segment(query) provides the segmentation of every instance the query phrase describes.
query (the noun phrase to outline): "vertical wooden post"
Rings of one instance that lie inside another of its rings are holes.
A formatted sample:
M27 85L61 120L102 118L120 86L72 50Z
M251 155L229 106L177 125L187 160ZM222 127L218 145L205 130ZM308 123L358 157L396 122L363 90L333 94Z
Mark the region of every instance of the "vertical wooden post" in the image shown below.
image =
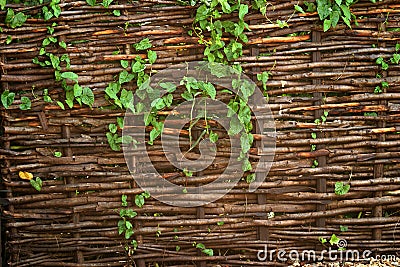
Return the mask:
M384 163L378 163L374 165L374 179L384 178ZM382 240L382 228L372 228L372 238L376 240ZM379 205L374 207L372 212L374 217L383 217L383 209L381 205ZM377 142L385 142L387 136L383 133L377 135ZM377 122L377 128L382 128L386 127L386 123L384 119L382 119ZM384 22L378 24L378 32L386 31L386 25ZM375 198L383 196L382 191L378 191L373 194ZM378 100L379 105L387 106L387 100ZM376 150L377 153L381 153L385 152L385 149L379 146ZM384 78L388 76L388 71L382 71L382 77ZM381 47L386 47L386 43L384 41L378 45ZM379 116L385 116L387 112L378 112ZM381 88L383 91L383 93L387 93L387 88ZM384 15L381 14L380 18L384 18ZM381 8L385 8L385 6Z
M322 92L318 92L319 89L318 86L321 85L321 79L313 79L313 83L315 90L313 94L314 102L313 104L317 106L323 104L322 99L323 95ZM326 185L326 178L321 178L316 179L316 193L326 193L327 190ZM318 31L312 31L312 42L321 43L321 33ZM312 62L321 62L321 51L316 51L312 53ZM317 157L318 167L326 167L326 156ZM316 227L325 227L326 223L325 218L316 218ZM320 109L316 109L314 113L314 118L317 119L322 117L324 111ZM325 211L326 209L325 204L317 204L317 211ZM324 133L318 131L317 138L324 138ZM317 150L326 148L324 144L321 144L316 147ZM314 68L313 71L317 72L321 70L318 68Z

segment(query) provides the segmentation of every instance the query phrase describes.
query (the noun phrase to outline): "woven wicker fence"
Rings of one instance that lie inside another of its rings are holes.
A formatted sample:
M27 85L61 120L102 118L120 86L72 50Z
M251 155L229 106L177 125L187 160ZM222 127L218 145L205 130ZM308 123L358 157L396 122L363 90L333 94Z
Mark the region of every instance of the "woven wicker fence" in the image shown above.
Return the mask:
M130 45L148 37L159 57L151 69L162 70L173 64L203 59L203 46L198 43L198 38L187 34L192 26L195 8L166 0L150 0L113 4L107 9L99 6L90 7L85 1L61 1L61 17L46 21L34 18L43 6L9 5L16 10L32 15L22 27L10 28L4 25L6 10L0 13L2 24L0 59L2 89L16 93L16 99L8 109L1 109L3 131L1 155L2 163L2 193L6 204L2 209L2 220L5 231L2 242L4 260L11 266L145 266L176 265L183 266L219 264L225 266L264 265L287 265L276 260L264 262L257 258L257 253L263 249L306 250L324 250L319 237L329 239L334 234L347 242L347 249L394 255L400 250L400 65L390 63L400 38L400 6L397 0L372 1L359 1L351 10L358 17L358 25L351 28L340 24L334 29L324 33L317 13L294 13L294 4L303 5L302 1L269 1L266 17L253 11L244 18L252 31L248 33L249 40L239 60L246 74L257 82L256 74L266 71L272 72L266 86L276 126L276 150L273 164L265 180L255 192L249 193L247 183L243 181L221 199L201 207L186 208L170 206L151 198L147 199L144 207L134 209L139 215L132 220L139 247L134 251L125 251L125 239L118 234L117 226L122 194L127 195L130 207L135 195L142 193L127 168L123 153L110 150L105 134L109 125L125 114L120 109L109 109L110 103L104 99L104 90L121 70L120 60L131 60L138 56L146 56L136 52ZM64 110L43 100L44 88L52 99L63 101L65 94L59 83L55 82L53 69L41 67L31 62L38 54L43 41L49 35L47 27L57 22L53 36L67 43L67 49L53 47L54 54L69 54L72 70L79 75L79 84L91 88L96 96L93 108L77 106ZM156 141L149 153L164 176L182 185L188 179L178 170L171 168L160 153L160 142ZM21 171L29 172L43 180L42 190L38 192L17 174ZM210 170L188 180L195 185L209 181L217 172ZM350 183L350 191L343 195L334 194L336 182ZM32 100L31 109L23 111L18 108L24 95ZM200 243L213 251L213 256L206 255L193 245ZM256 142L250 152L254 160L259 158L260 142ZM375 60L380 57L391 65L384 71ZM288 27L278 27L275 20L288 21ZM223 166L225 159L217 158L216 168ZM111 10L120 10L122 16L114 16ZM326 122L315 124L321 116L326 117ZM62 157L55 157L53 152L61 152Z

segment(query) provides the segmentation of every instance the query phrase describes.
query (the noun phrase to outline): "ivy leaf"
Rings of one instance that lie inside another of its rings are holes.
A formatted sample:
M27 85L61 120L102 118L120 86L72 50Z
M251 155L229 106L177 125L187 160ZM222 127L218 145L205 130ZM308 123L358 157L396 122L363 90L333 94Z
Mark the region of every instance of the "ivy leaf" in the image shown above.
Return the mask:
M317 1L317 11L319 15L321 21L322 20L323 20L329 16L332 11L331 6L330 0L324 0L322 1Z
M125 233L125 239L130 239L130 238L134 233L133 229L131 228L130 228L126 230ZM127 221L125 221L128 223L131 223Z
M342 0L335 0L336 3L339 7L342 3Z
M113 10L113 15L119 17L121 15L121 11L119 10Z
M211 130L209 136L210 142L215 143L216 143L219 137L218 138L218 134L212 131Z
M296 4L294 7L296 11L301 12L299 13L305 14L305 12L302 7Z
M248 6L244 4L240 4L239 11L239 19L242 20L244 19L244 17L248 12Z
M3 105L6 109L13 103L15 97L15 93L13 92L8 91L10 90L6 90L2 93L1 97L1 101Z
M56 5L57 4L52 5L51 3L51 8L53 9L53 13L56 18L58 18L61 14L61 8L58 4Z
M21 96L21 102L20 106L19 106L21 110L29 110L31 107L31 100L27 97L23 96L22 98Z
M103 7L108 8L113 1L114 0L103 0L101 5L103 5Z
M42 12L44 16L44 20L48 20L52 18L53 17L53 13L49 10L47 6L43 6L42 11Z
M92 107L92 106L94 102L94 95L91 89L87 87L84 87L82 93L82 97L81 95L82 102L90 107Z
M187 90L185 90L184 93L181 94L181 95L186 101L190 101L194 99L192 94Z
M35 188L37 191L41 191L42 187L42 183L43 183L41 179L38 177L37 176L35 180L33 179L30 180L30 183L34 189Z
M133 46L137 51L141 50L145 50L151 48L152 46L152 45L149 39L147 38L144 39L139 42L140 43L133 44Z
M325 32L329 30L331 26L332 21L327 19L325 19L323 25L323 31Z
M342 18L346 25L351 29L352 27L351 28L351 23L349 19L343 16L342 17Z
M12 28L14 28L19 27L23 25L27 19L27 16L23 14L25 13L19 12L16 15L13 10L9 8L7 11L5 22L6 25Z
M78 75L73 72L63 72L61 75L61 77L65 79L69 79L76 82L78 81Z
M135 203L137 207L142 208L145 202L144 197L144 196L140 194L141 195L136 195L135 198Z
M133 92L125 89L124 88L121 92L120 100L123 106L127 109L129 108L130 109L133 111L134 111L133 100Z
M170 82L163 82L159 84L160 86L161 87L167 91L169 93L171 93L175 91L176 89L176 85L174 83Z
M330 237L329 243L332 245L338 244L339 240L340 242L340 238L338 238L335 234L332 234L331 239Z
M330 17L331 21L331 27L335 28L338 22L340 17L340 13L337 11L333 11L335 12L332 12Z
M118 223L118 234L121 235L125 230L125 220L119 220Z
M95 6L96 4L96 0L86 0L87 3L91 6Z
M120 63L122 67L126 69L127 67L128 69L129 64L130 63L126 60L121 60Z
M129 73L125 70L123 71L119 74L119 83L121 84L130 82L132 79L133 81L134 75Z
M118 99L117 93L120 91L120 84L112 82L112 83L109 84L105 90L105 92L110 98L115 100Z
M347 7L349 6L344 5L340 5L341 10L343 11L344 17L346 17L349 21L351 18L351 13L349 8Z
M338 195L343 195L349 192L350 188L350 184L345 185L343 182L336 182L335 185L335 194Z
M213 257L213 250L211 249L203 249L202 252L207 255L211 257L212 255Z
M132 72L136 73L140 73L141 72L145 69L145 65L140 62L141 61L136 61L136 62L132 64Z
M78 84L75 84L73 89L74 95L74 97L79 97L81 96L83 91L82 87Z
M230 129L229 127L228 134L231 135L235 135L239 133L243 128L243 126L241 122L235 117L237 116L233 116L230 121Z
M147 54L148 59L150 64L154 64L156 61L157 57L157 53L155 51L149 50Z
M111 123L110 125L109 123L109 131L114 134L115 133L117 132L117 126L115 124Z
M121 149L121 148L118 142L117 143L118 135L116 134L114 134L110 132L107 132L106 134L107 140L109 144L111 149L114 151L120 151Z
M204 89L211 98L211 99L215 100L216 94L216 90L214 86L214 85L209 82L207 83L202 84L204 85Z
M4 9L6 5L6 0L0 0L0 6L1 10L5 10Z

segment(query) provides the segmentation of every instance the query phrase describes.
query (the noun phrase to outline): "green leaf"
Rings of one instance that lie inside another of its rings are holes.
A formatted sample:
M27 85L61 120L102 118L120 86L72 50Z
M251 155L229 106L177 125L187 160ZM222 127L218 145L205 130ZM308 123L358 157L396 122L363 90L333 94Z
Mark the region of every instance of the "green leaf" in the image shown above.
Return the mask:
M83 90L82 88L79 84L75 84L73 89L74 97L80 97L82 94Z
M221 221L217 222L217 225L220 226L224 225L224 221Z
M185 90L184 93L181 94L181 95L186 101L190 101L194 99L193 95L187 90Z
M54 152L54 156L60 158L58 157L62 157L62 152L56 151Z
M336 3L339 7L342 3L342 0L335 0Z
M130 239L130 238L134 233L133 229L131 227L129 230L128 228L125 232L125 239Z
M243 161L242 165L242 169L245 173L246 171L250 171L252 170L252 166L250 161L246 158Z
M13 103L15 97L15 93L8 91L10 90L6 90L2 93L1 97L1 101L3 105L6 109Z
M120 235L126 230L125 227L125 220L119 220L118 223L118 234Z
M211 98L211 99L215 100L216 94L216 90L214 86L210 82L202 84L204 85L204 89Z
M314 12L316 11L316 7L314 3L305 1L303 3L307 8L307 10L305 11L310 12Z
M136 212L131 209L127 209L126 212L126 216L130 218L133 218L137 216L137 212Z
M249 184L253 182L254 182L256 177L254 173L252 173L246 176L246 182Z
M0 6L1 10L5 10L4 9L6 5L6 0L0 0Z
M325 32L329 30L331 26L331 20L325 19L323 25L323 31Z
M321 237L319 237L319 241L323 244L325 244L327 241L325 238Z
M305 14L305 12L302 7L296 4L294 7L296 11L301 12L299 13Z
M114 0L103 0L101 4L103 7L108 8L113 1Z
M209 136L210 142L215 143L217 142L219 137L218 138L218 134L212 131L210 131Z
M329 16L332 11L331 4L329 0L324 0L326 1L317 1L317 11L319 15L321 21L322 20L323 20Z
M230 129L229 127L228 134L231 135L235 135L239 133L243 128L243 126L241 122L234 116L233 116L230 121Z
M6 25L12 28L14 28L19 27L23 25L27 19L27 15L26 17L22 12L18 12L16 15L13 10L9 8L7 11L5 22Z
M93 107L92 106L94 102L94 95L91 89L87 87L84 87L83 89L81 98L83 103L91 107Z
M239 11L239 19L242 20L244 19L244 17L248 12L248 6L244 4L240 4Z
M123 194L121 197L121 203L123 204L120 204L124 207L127 207L128 205L128 204L127 200L128 196Z
M58 5L51 5L52 10L53 8L53 13L56 18L58 18L61 14L61 7Z
M340 230L341 232L345 232L348 231L348 227L346 226L340 225Z
M121 60L120 63L123 68L128 68L129 64L130 63L126 60Z
M123 106L127 109L132 109L130 110L134 111L133 96L133 92L125 89L124 88L121 92L120 100Z
M343 182L336 182L335 185L335 194L338 195L343 195L349 192L350 188L350 184L345 185Z
M132 81L135 76L134 75L129 73L125 70L123 71L119 74L119 84L127 83L131 81Z
M114 134L115 133L117 132L117 126L115 124L111 123L110 125L109 123L109 131Z
M56 101L57 105L63 110L65 110L65 108L64 104L60 101Z
M41 191L43 182L42 181L39 177L36 177L35 181L34 179L31 179L30 181L30 185L31 183L32 187L38 191Z
M346 25L351 29L352 27L351 28L351 23L349 19L343 16L342 17L342 18Z
M63 48L63 49L67 49L67 45L64 41L60 41L59 44L59 46Z
M21 102L20 106L19 106L21 110L29 110L31 107L31 100L27 97L23 96L22 98L21 96Z
M117 93L120 91L120 84L112 82L112 83L109 84L105 90L105 93L112 99L118 99Z
M330 17L331 21L331 27L334 28L336 27L338 22L340 18L340 13L337 11L333 11L335 12L332 12Z
M330 237L329 243L332 245L338 244L338 242L342 239L338 238L335 234L332 234L331 239Z
M113 10L113 15L119 17L121 15L121 11L119 10Z
M96 0L86 0L87 4L89 4L91 6L95 6L96 4Z
M135 203L137 207L142 208L145 202L144 197L143 195L136 195L135 198Z
M157 57L157 53L155 51L149 50L147 54L148 59L150 64L154 64L156 61Z
M203 249L205 249L205 245L201 243L197 243L199 244L196 244L196 248Z
M141 72L145 69L145 65L140 62L141 61L135 61L132 65L132 72L136 73L140 73Z
M150 198L151 194L150 196L150 192L146 191L145 191L140 195L143 195L146 199Z
M382 62L382 70L387 70L389 67L388 63L384 62Z
M44 20L48 20L52 18L53 17L53 13L49 10L47 6L43 6L42 11L44 18Z
M312 132L311 135L312 138L315 139L317 138L317 134L314 132Z
M175 91L176 89L176 85L174 83L170 82L162 82L158 85L160 85L160 87L166 90L167 90L168 93L171 93Z
M152 46L152 45L149 39L147 38L144 39L139 42L140 43L133 44L133 46L137 51L141 50L145 50L151 48Z
M344 17L346 17L349 21L351 18L351 12L349 8L347 7L349 6L344 5L340 5L340 7L343 12Z
M202 252L207 255L211 257L212 255L213 257L213 250L211 249L203 249Z
M76 82L78 81L78 75L73 72L63 72L61 75L61 77L65 79L69 79Z
M400 43L397 43L395 46L395 50L396 52L400 50Z
M117 123L119 128L123 129L124 127L124 118L122 117L117 117Z

